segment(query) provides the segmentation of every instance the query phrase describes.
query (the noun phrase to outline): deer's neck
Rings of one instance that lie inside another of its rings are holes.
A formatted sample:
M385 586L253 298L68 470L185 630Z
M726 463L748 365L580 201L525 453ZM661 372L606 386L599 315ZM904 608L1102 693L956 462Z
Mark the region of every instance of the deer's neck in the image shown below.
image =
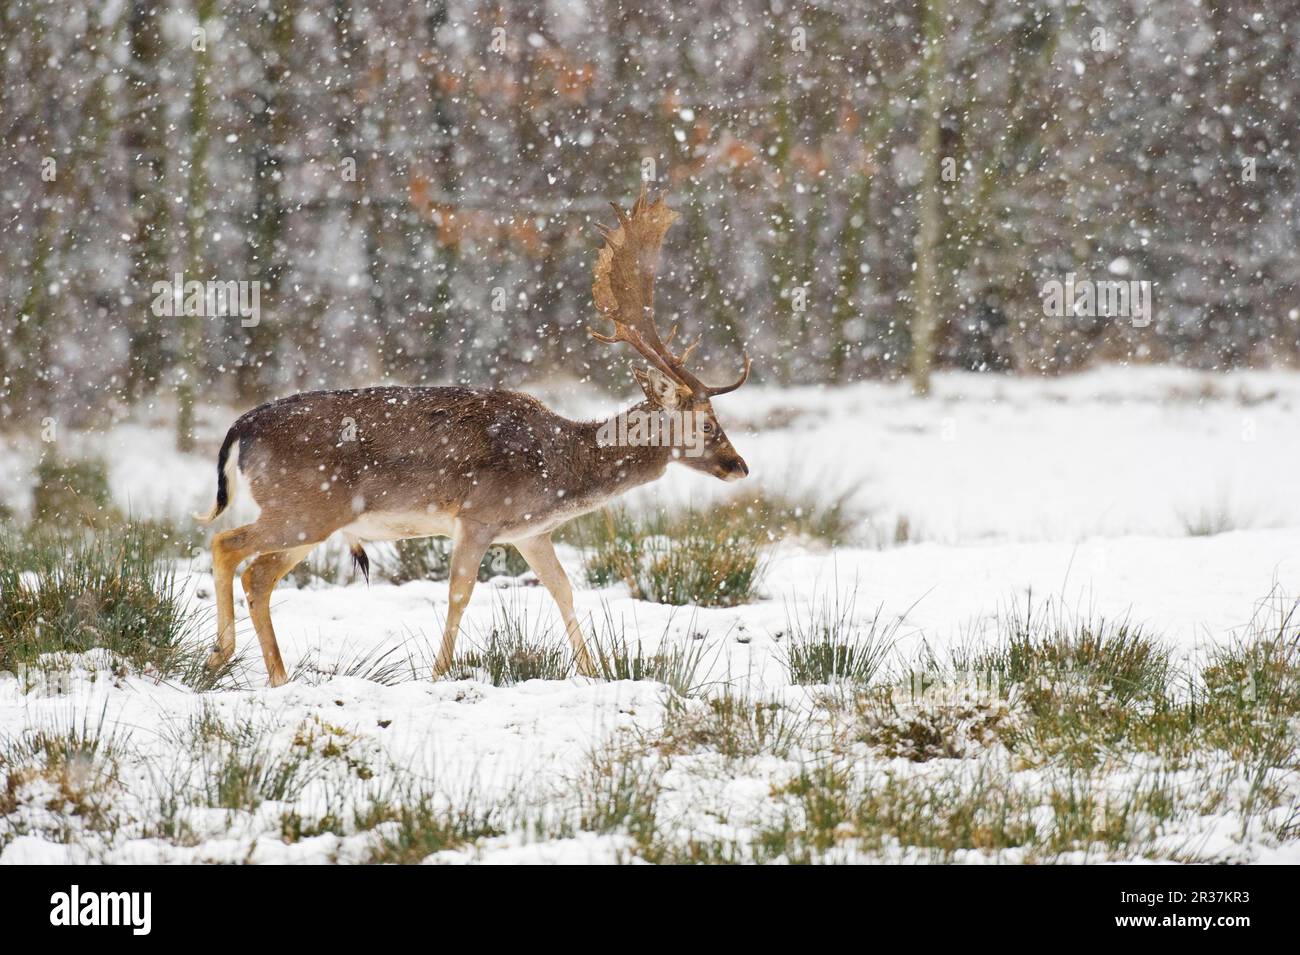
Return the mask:
M590 476L592 488L611 497L660 478L672 458L672 448L664 445L656 446L637 442L627 424L658 413L647 400L632 407L607 420L586 423L580 445L584 468Z

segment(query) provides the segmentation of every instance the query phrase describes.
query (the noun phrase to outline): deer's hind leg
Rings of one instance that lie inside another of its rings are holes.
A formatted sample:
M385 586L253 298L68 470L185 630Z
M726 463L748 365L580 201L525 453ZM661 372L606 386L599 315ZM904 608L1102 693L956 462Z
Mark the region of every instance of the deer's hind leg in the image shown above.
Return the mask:
M238 565L246 558L259 552L258 525L254 523L215 534L212 543L214 588L216 592L217 610L217 640L206 665L211 669L218 669L230 659L235 649L235 622L233 588L234 573Z
M210 668L215 669L225 664L233 655L235 648L235 619L233 589L233 578L238 565L247 558L261 554L271 555L282 552L308 550L331 533L334 526L303 528L297 520L278 519L265 513L258 521L215 535L212 542L214 583L217 603L217 638L215 647L207 662ZM269 560L258 575L264 574ZM292 568L292 563L280 576ZM246 581L245 589L251 598Z
M314 548L314 543L285 550L260 554L247 568L240 579L248 599L251 618L260 643L271 687L277 687L286 682L287 676L277 643L270 615L270 599L276 584Z

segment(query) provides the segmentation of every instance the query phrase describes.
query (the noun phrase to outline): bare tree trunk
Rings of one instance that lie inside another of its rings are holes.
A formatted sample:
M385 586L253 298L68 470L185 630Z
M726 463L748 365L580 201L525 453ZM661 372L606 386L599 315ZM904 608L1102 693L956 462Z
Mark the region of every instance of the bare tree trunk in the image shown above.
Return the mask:
M865 330L864 309L860 294L863 284L861 268L865 257L866 227L870 210L872 181L870 175L863 173L851 180L849 204L838 240L839 252L833 301L831 309L831 347L828 359L831 381L841 383L851 353L859 348L864 335L863 330L851 335L848 330L853 320Z
M941 220L940 171L940 120L943 102L942 88L943 66L942 40L945 0L926 0L923 18L924 53L923 68L925 95L921 149L922 176L919 186L918 231L914 242L915 266L913 292L911 379L914 392L921 396L929 394L937 314L937 282Z
M264 71L258 98L262 107L252 118L255 139L254 158L254 207L248 240L251 278L259 283L261 317L257 325L242 329L247 351L237 370L236 379L241 396L252 401L264 400L273 388L264 367L276 367L276 353L285 334L284 324L290 312L280 300L282 280L286 268L283 245L284 211L282 187L291 122L287 89L294 36L294 22L301 5L295 0L282 0L270 7L271 21L263 55Z
M131 302L129 358L126 380L128 396L135 397L156 387L165 366L165 337L162 319L149 313L152 283L167 279L167 207L164 178L164 110L157 79L162 50L160 0L134 0L128 16L130 71L128 94L131 106L125 143L130 162L129 207L134 217L129 288Z
M186 273L200 282L208 278L204 250L207 192L206 163L210 140L208 121L208 73L209 57L205 41L201 50L192 50L194 65L188 127L190 150L186 195L185 239ZM202 347L202 318L188 316L178 319L183 322L182 345L179 358L181 376L178 388L177 451L189 451L194 449L195 394L200 365L199 354ZM199 26L203 29L214 12L215 0L196 0L195 11Z
M434 250L435 262L432 268L432 287L428 292L431 309L422 381L431 374L435 380L443 380L452 366L449 347L452 299L450 279L456 268L456 251L453 245L436 242L436 230L426 225L423 231ZM429 92L431 121L431 129L437 132L433 155L437 182L444 195L451 197L457 195L459 184L455 161L455 142L454 121L447 107L446 96L438 85L436 73L430 70ZM441 66L443 54L437 43L439 30L449 21L446 0L432 0L426 17L430 48Z

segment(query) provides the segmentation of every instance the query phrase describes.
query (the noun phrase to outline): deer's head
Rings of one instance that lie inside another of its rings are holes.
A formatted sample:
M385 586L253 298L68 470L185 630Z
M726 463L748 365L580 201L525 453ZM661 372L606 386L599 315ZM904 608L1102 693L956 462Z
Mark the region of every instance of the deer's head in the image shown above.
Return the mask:
M748 475L748 467L729 441L714 412L711 399L739 388L747 379L751 362L746 354L743 371L736 381L726 386L707 386L686 369L685 363L699 343L698 339L677 354L668 348L677 331L675 325L665 338L660 336L653 315L654 282L664 235L678 216L661 198L649 202L644 186L630 214L611 202L620 224L616 229L598 226L606 241L599 252L594 271L593 296L597 309L614 324L612 337L590 330L592 337L605 344L630 343L649 363L649 368L633 370L650 403L685 439L674 445L676 461L724 480L737 480Z

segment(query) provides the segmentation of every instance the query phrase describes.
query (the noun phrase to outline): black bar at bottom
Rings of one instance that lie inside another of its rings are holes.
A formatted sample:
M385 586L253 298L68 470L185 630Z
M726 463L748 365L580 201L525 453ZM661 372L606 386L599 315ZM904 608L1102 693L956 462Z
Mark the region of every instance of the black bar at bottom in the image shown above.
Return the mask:
M373 943L405 925L441 930L455 926L471 933L514 925L527 932L606 932L604 938L655 937L679 927L694 934L710 923L730 941L767 932L881 931L930 942L1017 937L1075 941L1100 937L1213 940L1217 944L1293 936L1295 917L1294 869L1269 867L1102 866L1074 867L953 866L949 867L869 867L800 873L728 874L724 879L697 873L668 877L668 882L642 882L649 875L630 875L626 884L609 872L593 884L587 872L525 873L517 886L499 871L481 884L482 874L459 867L363 868L330 867L24 868L0 872L0 932L8 945L35 934L50 939L75 934L80 943L101 935L129 945L202 939L207 929L251 939L273 924L277 940Z

